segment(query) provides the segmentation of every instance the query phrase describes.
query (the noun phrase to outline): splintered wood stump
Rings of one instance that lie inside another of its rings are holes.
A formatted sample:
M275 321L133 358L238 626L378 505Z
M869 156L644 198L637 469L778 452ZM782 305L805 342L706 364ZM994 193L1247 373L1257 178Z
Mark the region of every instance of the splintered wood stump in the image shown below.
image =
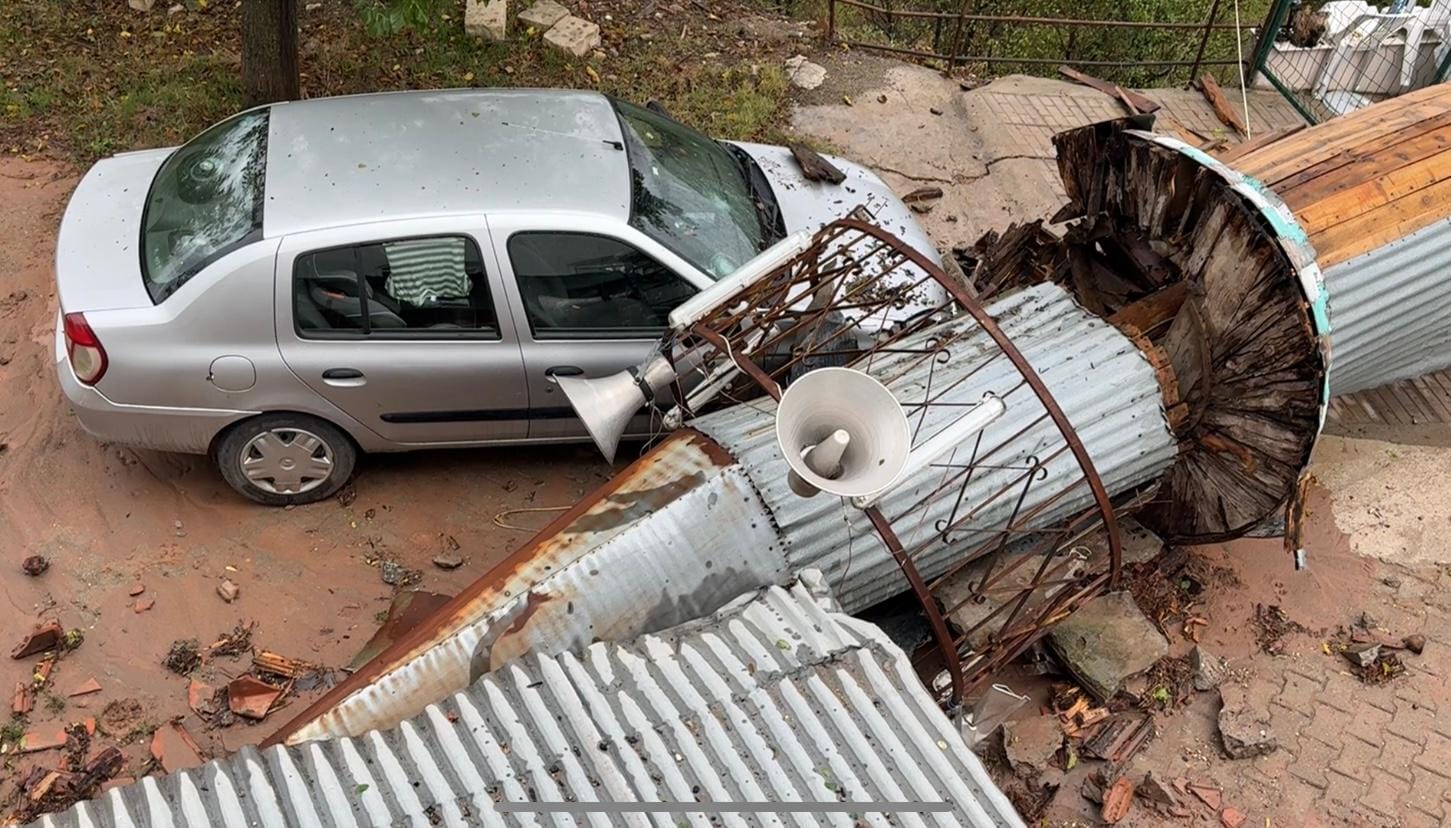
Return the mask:
M1181 443L1181 455L1138 518L1170 542L1206 542L1239 536L1271 515L1293 490L1318 431L1326 367L1311 312L1293 266L1263 215L1225 180L1194 157L1125 130L1131 123L1113 120L1055 136L1060 172L1071 202L1053 218L1069 222L1061 239L1033 225L1011 229L980 255L981 262L994 264L975 274L978 287L988 296L1048 277L1073 292L1085 308L1109 320L1132 337L1156 369L1165 399L1165 414Z
M1295 270L1264 217L1223 179L1188 155L1110 127L1069 132L1058 137L1059 167L1079 215L1066 234L1072 285L1086 303L1096 303L1140 331L1164 351L1186 413L1176 431L1182 442L1182 455L1139 518L1169 540L1201 542L1237 536L1264 520L1284 502L1306 464L1318 430L1326 368L1309 307Z

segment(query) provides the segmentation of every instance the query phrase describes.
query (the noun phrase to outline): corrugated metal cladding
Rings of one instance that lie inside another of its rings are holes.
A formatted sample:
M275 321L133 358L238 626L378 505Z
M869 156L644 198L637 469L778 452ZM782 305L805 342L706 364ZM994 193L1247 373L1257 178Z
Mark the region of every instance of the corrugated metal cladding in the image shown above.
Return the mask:
M721 441L740 461L724 466L684 431L672 436L640 462L650 469L572 522L465 608L453 613L431 642L406 655L390 654L387 668L286 737L289 744L392 726L467 684L488 668L529 652L553 654L597 640L621 640L703 615L742 592L785 581L804 568L823 569L849 611L858 611L907 588L900 570L860 512L834 497L799 498L788 490L769 405L755 402L711 415L690 424ZM1023 351L1075 426L1112 495L1153 479L1172 463L1175 451L1153 370L1131 341L1081 308L1056 285L1040 285L1006 298L988 309ZM988 389L1004 395L1009 412L985 434L984 447L1006 439L1044 411L1029 388L1007 392L1020 382L1017 374L973 322L957 320L923 336L959 334L946 365L938 365L932 383L940 389L972 373L958 388L962 400L976 400ZM1071 485L1063 499L1039 516L1044 521L1084 508L1092 498L1057 428L1045 418L986 461L997 466L1023 465L1031 454L1046 461L1050 477L1033 484L1024 512ZM957 500L943 497L904 520L900 514L937 483L930 470L883 505L907 545L930 532ZM980 510L972 529L1000 527L1016 497L1012 493L984 503L988 493L1023 473L1005 469L981 469L962 503ZM936 543L917 564L929 577L944 570L979 533L962 533L951 547ZM923 399L924 368L890 381L903 400ZM889 380L896 362L883 360L870 369ZM929 422L921 434L934 434L938 424Z
M392 730L294 747L244 751L199 768L111 790L99 799L32 823L41 826L276 826L581 824L602 825L919 825L1022 826L1020 818L916 678L908 659L878 628L840 613L823 588L819 573L807 573L789 589L775 587L744 596L712 616L622 644L597 643L578 653L522 658ZM771 813L551 814L505 812L500 803L678 802L684 801L865 803L837 813ZM868 802L951 802L951 812L932 814L870 812Z
M361 733L400 722L430 703L468 686L477 676L526 652L554 654L601 640L620 640L669 627L711 612L741 593L790 579L778 538L761 501L740 466L722 466L699 448L700 436L680 432L649 457L653 472L618 489L547 541L497 585L481 592L471 605L455 613L429 644L413 652L290 736L288 742Z
M1325 274L1332 322L1332 366L1330 381L1332 394L1345 394L1451 367L1451 277L1451 220L1443 220L1400 238L1384 246L1330 268Z
M990 390L1003 398L1008 412L983 432L982 449L1005 444L975 472L963 498L940 496L918 509L917 502L942 484L946 471L930 467L887 498L882 507L906 547L930 539L955 507L974 518L947 544L937 542L913 557L924 577L932 578L1007 523L1031 456L1045 462L1047 477L1032 484L1021 508L1023 516L1058 495L1063 497L1036 515L1031 525L1043 526L1093 504L1091 493L1058 428L1046 418L1017 434L1044 413L1044 406L984 331L966 316L924 331L919 340L954 340L945 361L924 360L902 373L907 354L883 359L866 367L906 405L926 399L929 378L935 393L952 388L945 401L971 403ZM1174 460L1177 446L1163 411L1162 395L1152 365L1126 336L1080 307L1070 295L1054 284L1040 284L1002 299L988 309L1043 380L1078 433L1111 496L1156 479ZM860 511L833 497L800 498L789 490L786 465L776 443L771 402L722 410L693 421L690 426L709 435L739 459L779 525L790 571L821 568L847 611L858 611L909 588L900 569ZM962 408L931 407L918 439L929 437ZM949 461L966 463L972 446L964 446ZM1006 487L1011 491L995 498L991 495Z

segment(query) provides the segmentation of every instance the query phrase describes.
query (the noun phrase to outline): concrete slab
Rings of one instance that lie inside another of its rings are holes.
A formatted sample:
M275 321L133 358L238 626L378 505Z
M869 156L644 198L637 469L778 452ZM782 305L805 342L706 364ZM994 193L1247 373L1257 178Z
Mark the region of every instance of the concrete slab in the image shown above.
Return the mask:
M544 40L553 46L576 57L582 57L601 45L601 31L598 24L569 14L557 22L544 36Z
M1125 680L1146 670L1168 653L1168 641L1139 609L1128 592L1117 592L1098 597L1055 627L1048 637L1049 642L1064 664L1087 689L1101 700L1107 701L1115 695Z
M554 0L540 0L529 8L519 13L518 18L519 22L527 26L535 28L541 31L547 30L569 15L569 10Z
M1122 104L1094 89L1051 78L1009 76L969 91L933 69L852 53L823 60L830 79L821 88L804 96L792 118L792 128L829 144L841 154L875 168L900 195L928 183L943 187L945 195L931 213L918 217L942 250L974 242L985 232L1051 215L1064 201L1050 140L1055 132L1124 115ZM1198 91L1178 89L1140 89L1177 121L1212 138L1232 139ZM1293 109L1274 92L1250 91L1249 123L1254 132L1300 123ZM1227 90L1239 105L1238 90Z
M505 40L507 36L508 8L508 0L467 0L464 19L465 30L468 35L495 41Z

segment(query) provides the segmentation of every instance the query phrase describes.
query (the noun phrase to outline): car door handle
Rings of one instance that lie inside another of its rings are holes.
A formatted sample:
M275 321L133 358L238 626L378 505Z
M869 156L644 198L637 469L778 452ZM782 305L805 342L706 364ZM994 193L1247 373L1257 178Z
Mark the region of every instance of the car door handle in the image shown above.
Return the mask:
M322 378L325 383L339 387L353 387L363 385L365 381L365 377L362 371L350 368L334 368L323 371Z
M578 376L584 373L583 369L577 366L566 365L548 367L545 372L546 377L571 376Z

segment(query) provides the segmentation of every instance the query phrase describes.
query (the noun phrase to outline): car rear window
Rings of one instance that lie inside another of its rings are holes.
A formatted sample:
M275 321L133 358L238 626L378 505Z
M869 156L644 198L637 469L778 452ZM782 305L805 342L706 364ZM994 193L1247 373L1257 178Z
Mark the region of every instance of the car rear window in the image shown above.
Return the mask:
M194 275L221 256L262 236L268 110L252 110L216 125L177 150L160 167L148 193L142 223L142 270L148 292L158 304Z

